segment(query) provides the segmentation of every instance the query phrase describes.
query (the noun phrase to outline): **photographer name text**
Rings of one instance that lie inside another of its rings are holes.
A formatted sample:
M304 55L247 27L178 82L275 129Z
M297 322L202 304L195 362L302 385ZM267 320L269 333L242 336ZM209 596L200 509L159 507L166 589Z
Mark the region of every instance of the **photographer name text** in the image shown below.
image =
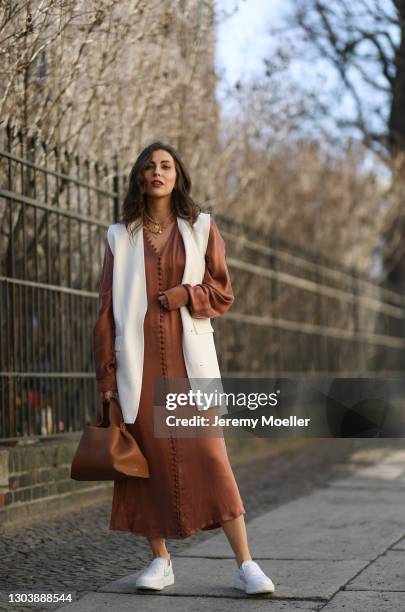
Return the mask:
M199 426L203 427L214 426L229 426L238 427L238 426L255 428L261 420L261 426L280 427L309 427L310 418L301 418L294 415L283 418L277 418L271 415L267 417L262 415L260 420L258 417L250 418L222 417L215 415L213 420L207 417L195 415L189 418L183 417L177 417L171 415L166 417L166 424L169 426L185 426L194 427Z

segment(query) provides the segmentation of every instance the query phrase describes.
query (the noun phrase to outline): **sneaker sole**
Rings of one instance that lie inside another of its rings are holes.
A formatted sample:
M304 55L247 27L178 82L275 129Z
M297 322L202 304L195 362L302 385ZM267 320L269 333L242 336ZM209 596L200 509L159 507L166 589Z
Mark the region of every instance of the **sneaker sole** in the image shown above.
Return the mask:
M274 593L275 589L273 585L273 587L263 587L262 589L258 590L249 590L245 588L244 584L240 581L236 579L235 579L233 583L234 588L235 588L244 592L247 594L251 595L269 593Z
M167 576L163 581L163 585L161 582L159 586L158 585L148 584L147 582L143 583L136 584L136 588L140 589L151 590L161 590L167 586L173 585L174 583L174 576Z

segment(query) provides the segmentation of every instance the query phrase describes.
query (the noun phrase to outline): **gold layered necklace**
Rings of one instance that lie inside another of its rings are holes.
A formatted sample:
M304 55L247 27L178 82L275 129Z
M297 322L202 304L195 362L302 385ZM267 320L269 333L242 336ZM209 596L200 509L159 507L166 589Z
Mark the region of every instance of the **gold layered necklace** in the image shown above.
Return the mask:
M174 218L174 214L172 211L166 219L161 222L158 222L149 216L145 209L144 214L147 220L145 224L146 228L153 234L162 234L164 230L169 226L171 222Z

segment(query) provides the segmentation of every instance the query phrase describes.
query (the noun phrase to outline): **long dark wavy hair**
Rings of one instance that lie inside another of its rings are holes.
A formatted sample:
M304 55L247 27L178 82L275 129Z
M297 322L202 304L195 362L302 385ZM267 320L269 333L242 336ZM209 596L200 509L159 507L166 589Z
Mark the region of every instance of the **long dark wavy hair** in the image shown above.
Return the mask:
M160 141L155 141L143 149L136 160L129 174L129 183L123 204L120 222L125 224L127 230L132 238L137 228L142 224L143 215L147 202L147 198L143 176L143 172L151 158L154 150L165 150L173 157L176 171L176 181L171 196L171 208L175 215L189 221L192 227L201 211L201 207L193 200L190 194L191 186L191 179L187 169L179 154L173 146L164 143Z

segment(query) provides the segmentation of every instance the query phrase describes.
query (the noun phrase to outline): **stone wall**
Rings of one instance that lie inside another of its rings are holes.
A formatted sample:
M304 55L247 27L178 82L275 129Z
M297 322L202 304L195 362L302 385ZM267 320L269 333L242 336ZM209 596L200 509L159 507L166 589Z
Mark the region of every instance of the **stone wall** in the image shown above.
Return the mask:
M68 510L77 510L93 503L112 498L113 482L88 482L76 481L70 478L70 467L81 433L67 437L45 441L41 440L30 443L20 443L14 446L3 446L0 450L0 530L6 530L40 520L52 518Z

